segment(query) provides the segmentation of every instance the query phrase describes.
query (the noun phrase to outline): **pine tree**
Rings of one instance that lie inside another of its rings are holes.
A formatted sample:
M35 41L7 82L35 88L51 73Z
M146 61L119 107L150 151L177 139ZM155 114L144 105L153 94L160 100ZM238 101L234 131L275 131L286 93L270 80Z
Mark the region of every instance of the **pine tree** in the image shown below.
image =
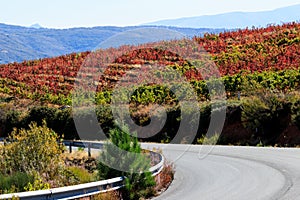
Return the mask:
M153 187L155 183L154 179L149 171L150 165L150 159L143 153L140 145L138 142L138 138L130 135L128 127L124 126L123 125L122 130L117 128L110 131L110 141L105 144L103 151L100 156L98 163L99 177L101 179L107 179L111 178L120 177L120 176L125 178L125 190L123 190L123 197L127 199L138 199L153 194Z

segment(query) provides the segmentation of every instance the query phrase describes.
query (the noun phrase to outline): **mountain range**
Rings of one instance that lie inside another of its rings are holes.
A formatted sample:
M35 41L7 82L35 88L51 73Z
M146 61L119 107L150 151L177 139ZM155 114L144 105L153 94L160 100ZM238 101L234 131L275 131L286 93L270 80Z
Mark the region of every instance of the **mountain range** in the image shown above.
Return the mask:
M189 28L166 27L148 26L114 27L113 26L86 28L56 29L51 29L43 28L39 25L35 25L31 27L26 27L3 24L0 23L0 64L36 59L47 57L51 57L68 54L74 52L81 52L94 50L97 48L102 48L115 47L126 44L132 45L163 40L178 39L185 37L200 36L207 32L216 33L223 31L225 29Z
M249 12L233 12L221 14L213 15L207 15L194 17L190 17L175 19L162 20L154 22L148 23L145 25L154 25L167 26L184 27L197 28L201 27L210 28L225 28L229 29L244 28L248 27L250 28L254 26L257 27L264 27L270 24L280 24L288 22L296 21L300 21L300 4L295 5L277 9L271 11Z
M90 51L99 48L116 47L125 44L135 45L142 43L153 42L163 40L178 39L185 37L201 36L205 33L219 33L229 29L243 28L248 27L264 27L270 24L280 24L285 22L300 21L300 4L270 11L256 12L236 12L214 15L165 20L150 23L139 26L121 27L107 26L103 27L83 28L57 29L52 29L44 28L38 24L35 24L30 27L26 27L10 25L0 23L0 64L15 62L20 62L24 60L29 60L62 55L74 52Z

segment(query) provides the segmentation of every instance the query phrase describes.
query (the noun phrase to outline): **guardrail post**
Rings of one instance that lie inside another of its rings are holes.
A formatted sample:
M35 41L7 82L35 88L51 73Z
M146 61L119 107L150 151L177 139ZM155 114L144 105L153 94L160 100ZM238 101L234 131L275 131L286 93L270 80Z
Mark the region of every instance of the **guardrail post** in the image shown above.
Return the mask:
M69 153L72 153L72 142L70 142L69 145Z
M91 145L92 144L88 143L88 157L91 157Z

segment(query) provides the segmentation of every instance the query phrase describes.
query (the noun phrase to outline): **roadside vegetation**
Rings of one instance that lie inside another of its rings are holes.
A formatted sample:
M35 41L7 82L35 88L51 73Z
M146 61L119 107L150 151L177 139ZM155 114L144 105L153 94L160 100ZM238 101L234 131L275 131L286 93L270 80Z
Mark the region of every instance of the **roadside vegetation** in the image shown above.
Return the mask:
M42 126L39 126L34 122L30 124L28 129L14 130L0 147L0 169L1 167L0 174L1 178L0 183L0 193L13 193L18 192L39 190L90 182L96 180L93 175L93 174L83 167L82 163L77 165L67 165L65 160L71 156L65 155L64 151L65 147L60 142L60 137L52 130L47 127L44 120Z
M1 182L0 187L1 193L9 193L18 192L26 190L29 191L33 190L46 189L50 188L50 185L54 186L58 186L67 181L67 177L61 177L57 174L63 174L65 169L63 167L63 161L61 157L63 150L62 146L57 143L58 136L51 130L46 127L46 124L40 127L35 123L31 123L29 130L22 129L18 131L16 128L5 142L0 148Z
M148 170L151 166L151 159L150 155L142 150L136 137L130 136L128 131L122 131L118 129L111 130L112 133L111 142L107 142L103 150L99 156L88 157L86 152L80 150L73 153L66 153L66 148L60 143L61 139L54 131L48 128L46 123L43 119L41 127L36 122L32 122L27 129L14 129L13 131L0 147L0 194L39 190L91 182L113 178L121 176L125 178L124 185L126 186L118 191L105 195L119 194L118 197L125 199L134 199L147 198L156 195L158 191L167 186L172 181L173 173L168 166L160 176L164 182L159 181L158 183ZM118 148L128 152L137 154L126 156L119 154L120 158L117 159L112 156L119 152ZM124 172L105 165L105 163L117 166L122 168L129 167L130 172ZM164 173L169 173L165 177Z
M224 127L221 133L215 133L221 137L216 137L218 144L227 145L248 145L255 146L261 144L268 146L286 146L295 147L300 144L300 111L299 107L300 97L300 93L296 90L287 92L262 88L253 89L254 84L246 87L242 85L245 90L241 90L239 100L237 95L227 100L226 105L226 117ZM72 113L72 108L68 108L63 110L53 106L32 106L28 111L16 110L11 110L8 103L2 103L0 110L2 114L0 118L2 136L7 136L12 131L14 127L21 128L27 128L31 121L36 121L38 125L42 125L43 118L47 122L47 126L56 132L60 137L64 136L65 139L80 139L91 140L98 139L96 135L88 135L84 138L78 136L74 122L74 117L82 123L89 124L89 120L95 112L89 108L83 109L76 114ZM181 122L180 119L181 111L179 106L175 106L165 105L168 117L165 125L158 134L151 137L138 140L146 142L165 142L167 143L173 139ZM193 143L198 144L202 144L207 132L210 122L211 115L219 110L212 110L212 104L209 102L204 102L200 104L200 115L199 128ZM115 128L112 111L109 105L104 104L96 106L96 114L99 121L99 124L107 136L111 134L110 130ZM132 118L137 124L146 125L150 122L149 112L153 104L147 104L136 106L132 105ZM191 121L189 123L191 127L197 122ZM186 110L187 114L193 114ZM160 116L156 116L159 122ZM210 141L215 141L212 137ZM251 92L255 94L248 94Z

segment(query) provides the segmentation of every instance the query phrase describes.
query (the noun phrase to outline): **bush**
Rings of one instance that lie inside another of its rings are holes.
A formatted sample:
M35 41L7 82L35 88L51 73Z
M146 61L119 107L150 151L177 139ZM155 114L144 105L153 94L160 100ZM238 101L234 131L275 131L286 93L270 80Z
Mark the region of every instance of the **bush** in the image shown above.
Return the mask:
M30 182L23 188L27 191L32 191L43 190L50 189L50 185L49 183L45 183L40 177L36 177L34 181L33 182L33 183Z
M0 169L1 173L9 175L17 172L21 172L33 175L37 174L46 178L51 179L55 177L59 172L63 163L61 155L63 152L63 146L57 143L58 139L59 139L56 133L47 127L44 120L43 126L39 126L35 123L31 123L28 130L24 129L19 130L15 129L11 134L6 142L7 144L0 147Z
M42 106L36 106L38 107L33 107L30 111L28 115L24 120L26 125L29 125L32 121L37 122L37 123L40 127L43 123L43 120L45 120L47 124L50 128L54 126L54 122L56 110L57 109L53 108Z
M94 181L93 176L92 178L92 174L89 173L86 169L74 166L71 166L67 168L67 169L74 180L81 184L82 183L86 183Z
M65 139L69 139L71 140L76 139L80 139L77 134L76 128L73 120L72 111L71 109L67 109L61 110L57 109L55 114L53 126L48 126L51 128L57 133L64 136Z
M291 110L292 114L293 123L300 129L300 98L299 94L293 94L289 96L289 99L292 104Z
M25 173L21 172L17 172L13 174L8 176L9 175L4 175L0 174L0 194L3 193L11 193L20 192L24 191L24 189L28 184L33 182L34 181L34 177Z
M12 132L14 127L20 127L21 125L21 114L19 111L13 110L9 106L1 105L0 110L0 136L3 137L7 137L10 132Z
M298 112L294 118L294 122L295 124L298 128L299 130L300 128L300 111L299 114Z
M242 121L246 127L252 129L255 133L255 137L257 137L258 141L262 141L264 145L274 145L274 142L282 132L291 122L291 102L287 101L284 94L279 93L267 92L263 92L265 93L260 93L250 99L245 100L242 105Z
M49 128L50 128L60 135L67 139L79 139L77 135L77 134L72 115L72 110L70 109L61 109L53 108L42 106L38 106L32 108L27 115L20 124L24 127L28 127L28 126L31 122L35 122L39 125L42 125L43 121L44 120L45 120Z

